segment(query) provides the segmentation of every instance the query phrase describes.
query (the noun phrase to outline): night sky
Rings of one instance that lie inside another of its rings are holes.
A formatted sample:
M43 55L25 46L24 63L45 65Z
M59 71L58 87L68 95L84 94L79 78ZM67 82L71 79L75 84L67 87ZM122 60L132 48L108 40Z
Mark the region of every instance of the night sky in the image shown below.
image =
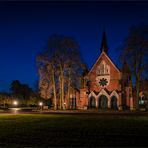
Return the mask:
M0 91L8 91L10 86L11 82L16 79L23 83L27 84L31 87L33 87L38 79L37 69L35 60L37 55L39 54L46 45L49 36L55 33L73 37L79 43L82 56L84 60L90 68L100 54L100 47L103 29L105 25L106 30L107 38L109 49L109 55L114 62L118 65L119 61L119 54L118 49L122 44L124 40L128 33L129 28L133 25L137 25L148 22L148 2L0 2Z

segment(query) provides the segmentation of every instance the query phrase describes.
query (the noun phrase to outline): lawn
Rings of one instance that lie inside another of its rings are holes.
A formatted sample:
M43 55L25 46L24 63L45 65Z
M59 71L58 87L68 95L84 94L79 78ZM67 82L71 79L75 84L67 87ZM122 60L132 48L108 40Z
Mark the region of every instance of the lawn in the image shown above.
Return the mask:
M105 146L123 146L127 147L136 146L136 147L141 146L148 146L147 142L148 128L148 117L144 116L119 116L105 115L107 116L89 114L91 115L66 115L62 114L60 115L52 114L54 115L46 114L25 114L19 115L0 115L0 147L49 147L53 146L54 147L61 146L65 147L65 146L69 147L74 146L90 147Z

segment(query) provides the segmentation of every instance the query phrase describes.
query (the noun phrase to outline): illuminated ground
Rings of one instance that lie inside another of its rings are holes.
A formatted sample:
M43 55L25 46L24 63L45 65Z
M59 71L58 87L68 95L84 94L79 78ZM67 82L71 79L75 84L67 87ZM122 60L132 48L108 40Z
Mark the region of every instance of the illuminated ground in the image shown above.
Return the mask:
M69 146L89 147L94 146L92 147L103 146L123 146L128 147L135 146L133 147L144 146L148 146L147 140L148 130L148 116L128 116L122 115L118 116L114 115L108 115L102 116L104 115L89 114L91 115L85 114L76 115L68 114L70 115L62 114L51 114L53 115L47 114L19 114L21 115L13 114L0 114L0 147L35 147L66 146L71 147Z

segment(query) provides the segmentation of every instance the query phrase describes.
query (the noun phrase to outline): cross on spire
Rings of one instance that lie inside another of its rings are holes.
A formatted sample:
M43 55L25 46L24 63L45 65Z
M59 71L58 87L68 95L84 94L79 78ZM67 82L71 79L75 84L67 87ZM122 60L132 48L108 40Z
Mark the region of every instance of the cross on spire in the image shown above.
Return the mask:
M102 41L100 51L103 52L103 50L106 54L108 51L108 47L107 42L105 29L104 29L102 37Z

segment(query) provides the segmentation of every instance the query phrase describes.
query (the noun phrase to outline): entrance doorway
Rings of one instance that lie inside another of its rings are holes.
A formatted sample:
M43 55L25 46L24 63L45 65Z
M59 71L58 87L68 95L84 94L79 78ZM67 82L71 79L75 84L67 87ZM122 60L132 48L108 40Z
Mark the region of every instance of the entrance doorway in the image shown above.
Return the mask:
M99 108L102 109L107 109L108 107L108 100L106 96L105 95L101 95L99 98L99 102L98 100L99 104Z
M89 103L88 101L89 105L89 108L96 108L96 104L95 97L91 96L89 99Z
M114 95L111 99L111 109L117 110L117 99Z

